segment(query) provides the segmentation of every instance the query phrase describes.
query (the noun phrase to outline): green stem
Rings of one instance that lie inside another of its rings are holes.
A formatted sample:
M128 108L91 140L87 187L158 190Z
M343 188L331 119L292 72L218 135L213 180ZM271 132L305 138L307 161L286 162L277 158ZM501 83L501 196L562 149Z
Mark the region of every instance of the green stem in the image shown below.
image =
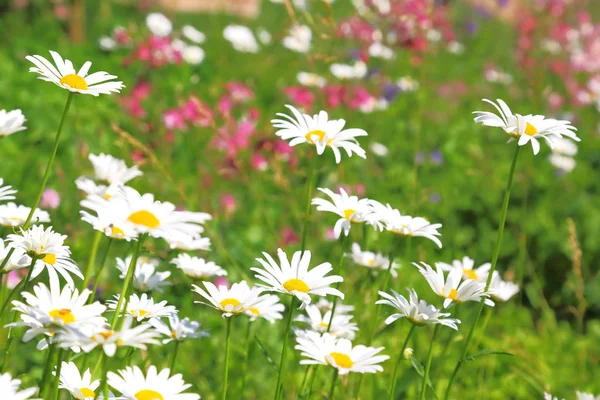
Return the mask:
M349 237L350 236L345 236L342 231L341 248L341 253L337 270L333 273L340 276L343 269L343 263L345 255L344 250ZM335 296L330 318L328 323L327 332L329 333L331 329L332 325L339 298L339 297ZM339 285L340 287L341 282L337 282L335 288L339 290Z
M427 362L424 374L424 377L422 385L421 390L420 400L424 400L426 395L427 387L427 383L429 380L429 375L431 367L433 355L433 348L438 331L441 324L436 324L434 330L429 349Z
M299 393L298 398L300 398L304 397L304 392L306 388L306 384L308 381L308 377L311 370L312 372L313 366L314 365L307 365L302 383L300 387L301 389Z
M4 259L0 265L0 275L4 274L7 271L4 271L4 267L6 266L15 250L15 248L10 248L7 254ZM0 279L0 284L1 286L2 282Z
M252 327L252 321L247 317L246 340L246 349L244 354L244 358L241 383L241 398L243 399L245 391L245 387L247 368L250 351L252 341L250 340Z
M288 311L288 317L285 330L280 362L279 367L279 371L277 380L276 389L274 400L278 400L281 392L282 386L282 380L285 369L286 364L285 363L287 353L288 341L294 313L295 309L296 297L292 295L291 298Z
M109 398L108 387L107 375L108 373L108 357L104 357L102 363L102 380L100 393L102 393L105 400Z
M138 243L134 254L129 265L124 284L121 291L113 319L111 325L111 330L116 330L114 329L118 326L118 322L123 320L126 313L126 307L128 302L127 295L130 286L133 280L137 264L137 261L143 247L143 244L147 234L142 234L138 239ZM122 309L123 303L124 307Z
M399 368L399 367L404 356L404 352L412 335L416 325L411 323L411 327L407 336L404 342L396 363L394 367L391 388L389 393L388 400L392 400L394 397L395 390Z
M332 378L329 394L328 399L331 400L333 399L335 392L335 387L336 385L339 372L337 368L334 368L334 372Z
M479 346L484 335L490 320L492 313L492 309L486 309L485 314L482 326L479 332L479 337L478 335L479 340L477 340L474 346L476 350Z
M90 304L94 301L97 290L100 280L101 275L105 266L107 258L108 258L110 248L112 243L113 243L113 239L109 237L105 251L97 272L95 276L94 277L94 285L90 298L89 302Z
M39 385L42 389L40 395L43 399L48 390L45 390L49 387L48 382L49 373L50 374L54 365L54 361L57 350L57 345L55 344L50 345L45 366L43 372L42 378Z
M28 273L25 279L20 281L13 289L8 295L4 301L1 309L0 310L0 319L5 311L11 299L16 292L21 290L25 290L31 278L31 275L33 271L34 266L38 258L33 257L29 269Z
M311 167L310 165L309 179L307 183L306 194L306 202L304 219L304 223L302 231L301 251L304 252L306 245L307 231L308 233L309 218L311 207L311 203L312 191L314 183L315 172L317 160L318 158L316 154L312 154Z
M176 359L178 351L179 346L181 341L175 340L175 344L174 349L172 353L170 364L170 368L171 374L173 373Z
M504 195L501 217L499 225L497 238L492 260L490 271L486 282L485 291L487 292L491 283L491 280L496 267L499 255L506 220L510 197L514 174L520 148L517 143L511 165L509 174ZM473 323L468 334L461 356L452 374L445 393L444 399L448 400L450 395L452 385L457 374L465 360L469 347L470 342L473 336L475 328L481 315L484 305L484 298L482 298Z
M226 333L225 356L224 373L222 393L221 399L226 400L227 396L228 377L229 367L230 345L230 340L232 317L228 317L226 325Z
M63 359L64 355L64 350L59 348L58 353L57 360L56 375L53 381L52 392L52 394L51 399L56 400L58 399L58 389L59 385Z
M62 130L66 116L70 107L74 94L73 92L69 92L67 100L63 113L55 138L55 140L52 152L46 168L44 176L38 193L34 204L31 209L29 214L23 226L23 230L28 229L29 225L34 214L41 200L42 195L48 181L57 152L59 145Z
M87 266L83 281L82 290L87 289L92 273L98 250L99 245L103 234L101 231L96 231L92 245L89 255Z

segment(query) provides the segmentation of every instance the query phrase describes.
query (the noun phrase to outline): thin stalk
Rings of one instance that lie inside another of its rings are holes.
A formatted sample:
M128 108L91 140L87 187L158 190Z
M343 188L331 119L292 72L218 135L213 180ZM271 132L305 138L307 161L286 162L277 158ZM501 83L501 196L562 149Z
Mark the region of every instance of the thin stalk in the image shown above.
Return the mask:
M58 390L62 365L64 354L65 351L63 349L59 349L58 352L57 360L56 373L54 380L53 379L52 394L51 399L56 400L58 399Z
M228 377L229 367L230 345L230 340L232 317L227 318L226 331L225 357L223 384L221 400L226 400L227 396Z
M492 313L492 309L486 309L485 314L482 326L479 332L478 340L475 343L474 347L476 350L479 346L484 335L490 320Z
M49 386L47 384L49 375L51 372L54 365L54 361L57 350L57 344L53 344L49 347L49 351L48 353L46 363L43 372L42 378L39 385L42 389L40 395L43 399L45 395Z
M337 270L333 273L336 275L341 275L343 267L344 256L345 256L344 250L349 237L344 235L341 240L341 253ZM328 323L327 332L329 333L331 329L339 297L335 296L330 318ZM337 282L335 286L338 290L341 282Z
M424 377L422 385L421 390L420 400L424 400L426 395L427 387L427 383L429 380L429 375L431 367L433 355L433 348L438 331L441 324L436 324L434 330L429 349L427 362L424 374Z
M314 182L315 172L317 160L318 158L316 154L312 154L312 157L309 175L309 179L307 183L306 194L306 202L304 220L304 224L302 230L301 252L304 252L306 245L306 241L308 229L312 193Z
M118 322L124 320L121 317L121 311L124 318L125 312L126 313L125 309L128 301L127 296L128 289L132 282L137 264L137 261L143 247L143 244L147 234L144 234L138 238L138 243L134 254L132 257L126 276L124 284L121 291L113 319L111 325L111 330L115 330L118 324ZM125 307L122 307L125 301Z
M13 295L18 291L22 289L24 290L30 281L33 268L38 258L33 257L29 269L28 273L25 279L21 280L13 289L8 295L4 301L1 309L0 310L0 317L3 315Z
M23 226L23 230L29 229L28 228L31 220L41 200L42 195L48 181L57 152L64 123L67 114L71 104L74 94L73 92L69 92L69 93L62 116L55 138L53 149L50 158L48 162L42 182L35 201L25 222Z
M388 400L392 400L394 397L395 389L397 381L397 377L399 369L399 367L404 356L404 352L412 335L416 325L411 323L411 327L407 336L404 342L400 352L396 363L394 367L391 388L389 393Z
M102 362L102 380L100 393L102 393L105 400L109 398L107 377L108 371L108 357L104 357L103 361Z
M98 249L103 233L100 231L96 231L90 252L82 286L82 290L87 289L92 274L93 268L97 255Z
M246 340L246 347L244 355L244 359L243 366L241 384L241 397L244 397L247 368L250 351L252 341L250 340L252 327L252 321L247 317Z
M113 239L109 237L108 240L106 248L102 259L98 269L95 276L94 277L94 286L90 297L89 304L93 303L97 290L100 280L100 278L106 263L111 245L112 244L114 240Z
M307 384L309 374L312 370L313 369L313 365L307 365L302 383L300 387L301 388L298 396L299 398L303 397L304 392L306 387L306 382Z
M328 399L331 400L334 398L335 391L335 387L336 385L339 372L337 368L334 368L334 372L332 378L329 394Z
M281 392L283 374L284 374L286 364L285 363L287 352L288 343L289 335L295 310L296 297L292 295L291 298L288 310L288 317L285 330L280 362L279 367L279 371L277 380L276 389L274 400L278 400Z
M170 364L170 369L171 373L173 373L176 359L177 356L180 343L180 341L176 340L175 341L175 345L172 354Z
M491 280L496 267L499 255L506 219L515 169L518 157L520 147L517 143L511 165L503 200L501 219L499 224L498 233L490 270L486 283L485 289L486 293L491 283ZM448 400L450 395L451 388L455 378L465 360L474 332L484 307L484 298L482 298L473 323L468 334L461 356L452 374L445 393L444 399Z

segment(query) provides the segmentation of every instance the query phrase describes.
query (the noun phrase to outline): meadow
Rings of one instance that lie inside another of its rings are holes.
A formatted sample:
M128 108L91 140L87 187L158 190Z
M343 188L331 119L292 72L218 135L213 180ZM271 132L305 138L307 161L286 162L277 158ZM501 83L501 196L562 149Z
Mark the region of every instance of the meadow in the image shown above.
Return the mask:
M485 9L468 2L413 0L262 1L259 17L177 12L143 1L28 1L0 2L0 178L0 346L2 399L71 399L116 398L139 400L241 399L593 399L600 395L600 276L598 268L600 225L600 15L592 0L519 0L515 15L502 15L506 1ZM396 307L374 303L393 291L404 297ZM94 82L79 69L91 60L90 74L107 71Z

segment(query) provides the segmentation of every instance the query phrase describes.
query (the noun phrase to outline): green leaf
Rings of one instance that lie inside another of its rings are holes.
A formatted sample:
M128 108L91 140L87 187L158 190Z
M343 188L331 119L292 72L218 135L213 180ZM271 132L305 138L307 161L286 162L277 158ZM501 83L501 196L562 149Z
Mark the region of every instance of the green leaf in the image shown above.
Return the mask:
M477 358L488 355L498 355L515 356L514 354L506 352L500 351L495 351L487 349L486 349L479 352L473 354L466 357L465 358L466 361L473 361Z
M410 360L413 367L418 374L423 378L424 378L424 368L420 362L419 360L412 356L410 356ZM437 395L430 379L428 378L427 382L427 386L431 389L431 391L436 399L439 399Z
M267 350L264 346L259 339L257 335L254 335L254 339L258 345L262 353L265 357L267 361L273 368L277 373L279 371L278 367L271 356L269 354Z

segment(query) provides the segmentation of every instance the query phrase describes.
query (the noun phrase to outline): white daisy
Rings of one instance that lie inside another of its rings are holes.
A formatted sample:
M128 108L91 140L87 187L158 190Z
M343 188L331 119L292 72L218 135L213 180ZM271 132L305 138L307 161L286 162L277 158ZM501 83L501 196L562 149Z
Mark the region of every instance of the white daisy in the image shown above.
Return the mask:
M320 297L316 305L322 313L332 310L334 306L334 302L328 300L324 297ZM342 303L338 301L336 305L335 315L343 315L353 313L355 308L351 305L347 305Z
M193 257L184 253L171 260L171 264L176 265L183 273L192 278L200 278L205 279L217 276L227 276L227 271L217 265L213 261L208 262L201 258L197 257Z
M475 269L474 266L475 264L473 259L469 258L468 256L464 256L461 260L456 260L452 261L452 264L442 263L443 262L437 263L445 271L450 271L453 269L459 269L462 271L462 275L464 280L470 279L482 281L486 281L491 267L491 263L485 263Z
M200 44L204 43L206 39L206 38L205 34L198 30L194 27L190 25L185 25L182 29L182 35L189 40L195 43Z
M483 101L493 105L500 115L489 112L475 111L476 116L474 120L477 123L481 123L485 126L496 127L502 128L510 137L509 142L513 140L518 140L518 145L523 146L530 142L532 146L534 155L538 153L540 149L539 139L544 139L552 149L554 146L554 140L565 136L576 141L581 141L574 131L578 130L568 121L562 120L548 119L541 115L529 115L514 114L503 100L497 99L497 104L487 99L483 99Z
M186 46L182 49L182 57L184 61L191 65L198 65L202 63L205 57L205 53L203 49L198 46Z
M352 258L353 262L359 265L372 269L377 269L386 270L390 267L389 262L389 258L385 256L380 253L375 253L367 251L362 251L358 243L353 243L352 248L352 252L345 255ZM398 275L397 270L401 266L397 263L393 261L390 271L392 277L396 278Z
M119 370L119 375L112 372L107 373L108 384L128 400L197 400L201 398L198 394L185 393L181 393L192 386L184 382L181 374L170 376L170 369L164 369L158 372L156 366L150 366L145 377L139 367L135 366L133 367L127 367L123 370Z
M361 79L366 76L368 71L365 63L361 61L357 61L354 65L347 64L335 63L330 66L330 71L336 78L341 79Z
M87 75L92 63L88 60L77 73L71 61L66 59L64 61L59 54L53 51L49 51L54 61L55 66L45 58L38 55L26 56L27 60L33 63L36 67L31 67L29 71L40 75L39 79L54 83L58 86L73 92L84 94L89 94L95 96L102 94L118 93L124 86L121 81L114 81L117 77L102 71Z
M83 275L75 263L71 260L69 247L64 245L64 241L68 236L54 232L52 227L45 228L42 226L33 226L26 231L21 230L21 235L14 234L8 235L7 239L11 242L10 247L23 250L28 255L37 259L31 275L32 279L36 277L46 268L50 277L57 277L57 272L64 278L71 287L74 287L74 282L70 274L72 274L83 280Z
M327 84L326 79L316 74L307 72L298 72L297 79L300 84L304 86L313 87L317 87L322 88Z
M125 184L135 177L142 176L143 172L139 170L137 166L129 167L126 165L125 161L116 158L111 155L101 153L100 155L90 154L88 157L94 168L95 175L95 179L108 185L118 184Z
M223 317L230 317L244 312L254 306L259 302L259 296L262 290L258 288L250 288L245 281L235 283L229 288L222 286L217 287L210 282L203 281L203 284L206 289L206 291L196 285L192 285L194 291L202 296L207 301L196 301L194 302L210 306L221 312Z
M76 187L84 192L88 195L88 199L92 199L96 196L108 200L120 193L122 185L120 184L114 184L110 185L98 184L93 180L89 178L83 176L76 179L75 182Z
M576 396L577 400L600 400L600 395L596 396L590 393L588 393L576 391Z
M491 282L488 292L491 298L497 301L503 302L507 301L519 292L519 286L512 282L503 280L498 272L494 271Z
M260 296L254 305L244 310L244 313L253 321L260 317L272 323L283 318L282 312L285 310L285 306L281 304L277 295L265 294Z
M105 323L105 318L101 315L107 308L98 302L86 304L91 293L88 289L84 289L80 295L78 290L66 286L61 290L57 279L51 277L49 289L45 284L40 283L33 287L33 293L23 292L22 296L27 304L16 300L12 302L15 311L21 313L21 322L15 322L13 326L25 326L29 328L23 336L23 341L27 342L40 334L52 336L59 330L69 327L81 328L87 326L97 326Z
M311 251L302 252L298 251L294 253L290 262L284 250L278 249L279 265L268 253L262 252L265 259L259 258L256 259L265 269L255 268L250 269L256 273L255 277L268 284L264 286L268 290L296 296L301 302L300 308L303 308L311 302L310 294L321 296L333 295L344 299L344 294L331 286L333 283L342 282L343 278L337 275L325 276L332 270L331 263L325 262L308 271L311 258Z
M135 289L145 292L155 290L160 293L164 292L162 287L172 285L167 279L171 274L169 271L159 272L157 268L159 264L158 260L145 257L138 257L134 272L133 285ZM117 268L122 274L118 278L125 279L132 260L132 256L128 256L126 259L116 258Z
M436 263L436 269L435 271L427 264L421 261L421 265L413 263L425 278L434 292L439 296L445 299L443 305L444 308L448 308L452 303L459 303L467 301L472 301L479 302L483 297L486 305L490 306L494 306L494 302L488 298L488 294L485 291L485 283L475 280L462 280L462 270L458 269L453 269L449 272L447 277L444 277L444 273L440 265Z
M349 157L354 153L363 158L366 158L366 151L361 147L355 137L368 136L367 132L361 129L354 128L348 129L343 129L346 123L344 119L333 120L329 120L327 112L323 111L312 116L305 114L301 114L297 109L290 105L285 105L292 113L294 117L281 113L276 114L283 119L273 119L271 122L274 127L280 129L275 133L283 140L290 140L289 145L294 146L301 143L308 143L316 146L317 152L319 155L323 154L326 148L330 147L334 153L337 164L341 162L341 155L340 148L346 151Z
M5 241L0 238L0 264L1 266L12 249L12 253L9 259L4 266L1 271L1 273L5 273L13 270L28 267L31 263L31 258L24 253L23 249L15 249L8 246L8 243L5 244Z
M177 313L177 309L173 306L167 305L167 301L162 301L155 304L154 300L145 293L142 293L142 295L132 294L127 302L120 307L122 307L121 312L126 306L126 315L131 315L139 322L145 319L149 319L167 317ZM115 300L107 300L108 308L112 310L116 310L120 295L114 295Z
M13 200L16 198L13 195L17 193L17 191L12 189L12 186L8 185L7 186L3 186L4 182L3 178L0 178L0 201Z
M114 356L118 347L131 347L146 350L146 344L159 344L157 338L161 334L153 328L153 326L147 323L142 323L132 328L133 318L127 315L124 320L123 327L118 331L111 330L108 325L96 326L86 326L75 329L68 329L58 332L55 339L61 347L66 348L80 347L84 352L88 353L98 346L101 346L105 354L110 357Z
M556 153L552 153L549 157L551 164L555 166L559 170L567 173L572 171L576 167L576 163L575 159L568 156L564 156Z
M170 20L164 15L160 13L149 13L146 18L146 24L149 29L153 35L160 37L165 37L170 35L172 31L172 24Z
M322 313L317 305L308 305L305 310L307 315L300 315L295 318L296 321L306 323L310 325L312 331L323 333L328 332L328 328L331 320L331 311L327 311ZM336 306L336 312L331 323L331 328L329 329L329 333L337 337L341 337L353 340L355 336L355 332L358 331L358 326L355 322L351 322L353 315L339 313Z
M0 112L0 138L8 136L15 133L27 129L24 125L26 120L20 109L9 111L2 109ZM1 187L1 181L0 184Z
M359 345L353 347L350 340L336 337L326 333L322 335L316 332L307 332L307 336L299 336L296 338L297 342L295 349L300 351L302 356L308 358L300 361L300 364L309 365L313 364L330 366L338 369L340 375L345 375L350 372L365 373L374 373L383 371L383 369L379 364L389 359L389 356L383 355L378 355L385 347L376 348Z
M190 251L201 250L207 251L210 250L211 243L210 238L206 237L196 237L184 234L173 233L169 237L165 238L169 246L172 250Z
M250 29L244 26L240 25L229 25L224 29L223 33L223 37L232 44L233 48L238 51L242 52L257 53L259 50L259 46L254 35Z
M92 195L80 202L82 208L87 208L93 210L96 214L96 216L84 210L80 211L81 219L91 225L93 229L102 232L108 237L112 239L131 241L138 238L139 235L133 224L127 222L121 212L122 203L118 201L112 201Z
M100 385L100 380L96 380L92 381L92 375L89 369L86 370L82 376L75 363L71 362L62 362L62 365L60 375L60 384L59 388L66 389L75 399L82 400L91 400L95 399L97 395L95 391Z
M309 26L305 25L293 25L289 31L289 35L284 38L282 44L287 48L293 51L303 53L307 53L310 49L311 46L312 32Z
M437 230L443 226L438 223L433 224L424 218L420 217L414 217L407 215L401 215L399 210L393 208L388 204L385 206L375 200L371 200L371 205L374 211L373 219L377 219L383 223L386 230L397 235L403 236L424 237L434 242L440 249L443 245L438 237L442 235Z
M376 304L388 305L396 308L399 312L388 317L384 322L388 325L400 318L405 318L412 323L419 326L440 324L458 330L457 324L461 323L459 319L447 318L452 314L442 312L433 306L428 304L423 300L420 301L414 289L407 289L409 293L409 300L391 289L392 295L381 291L377 292L385 299L376 301Z
M21 380L17 379L13 379L9 373L0 374L0 393L2 393L3 398L7 400L25 400L30 398L37 392L37 388L30 388L19 391Z
M162 341L164 345L174 340L181 341L188 339L192 339L206 337L210 336L208 332L200 329L200 323L196 321L192 321L188 318L181 319L175 314L168 316L169 323L168 327L162 320L157 318L149 320L149 323L159 332L167 337L167 338Z
M339 238L343 230L345 236L349 235L350 229L353 223L365 223L373 225L377 228L381 227L379 221L371 218L372 214L372 209L369 203L369 199L360 199L356 196L349 196L343 188L339 188L339 195L326 188L317 188L331 198L331 202L325 199L317 198L312 199L311 204L317 206L317 210L329 212L336 214L340 217L336 222L334 228L334 234L336 238Z
M29 215L31 208L23 205L18 205L13 202L0 205L0 225L10 227L19 227L23 226ZM35 223L46 223L50 222L50 215L45 211L38 208L35 211L31 219Z

